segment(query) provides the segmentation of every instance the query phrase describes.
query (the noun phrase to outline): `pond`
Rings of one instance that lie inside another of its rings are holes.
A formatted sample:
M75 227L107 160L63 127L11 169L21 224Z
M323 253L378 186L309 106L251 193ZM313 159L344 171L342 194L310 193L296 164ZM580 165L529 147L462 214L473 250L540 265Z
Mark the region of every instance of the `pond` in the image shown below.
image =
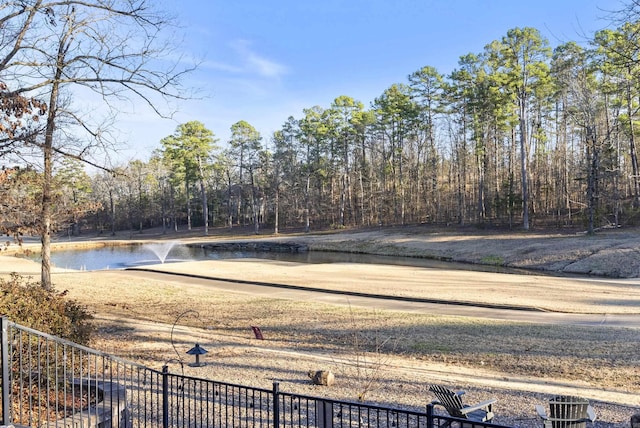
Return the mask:
M80 270L96 270L123 269L161 263L173 263L187 261L214 260L248 258L318 264L325 263L354 263L411 266L433 268L483 271L505 273L528 273L522 270L505 268L497 266L488 266L449 262L422 258L386 256L332 252L319 252L309 251L293 252L271 251L226 251L218 249L209 249L199 244L187 245L174 242L138 245L112 246L84 249L56 250L51 253L52 265L61 268ZM32 259L40 261L39 255L35 254Z

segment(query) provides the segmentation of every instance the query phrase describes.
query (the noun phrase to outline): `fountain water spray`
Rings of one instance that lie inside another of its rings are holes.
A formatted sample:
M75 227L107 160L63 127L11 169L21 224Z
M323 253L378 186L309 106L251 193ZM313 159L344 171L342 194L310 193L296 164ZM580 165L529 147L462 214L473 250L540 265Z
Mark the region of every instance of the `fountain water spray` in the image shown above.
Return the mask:
M158 259L161 263L165 263L167 257L171 250L179 243L176 241L169 241L167 242L163 242L144 244L143 249L147 250L153 253Z

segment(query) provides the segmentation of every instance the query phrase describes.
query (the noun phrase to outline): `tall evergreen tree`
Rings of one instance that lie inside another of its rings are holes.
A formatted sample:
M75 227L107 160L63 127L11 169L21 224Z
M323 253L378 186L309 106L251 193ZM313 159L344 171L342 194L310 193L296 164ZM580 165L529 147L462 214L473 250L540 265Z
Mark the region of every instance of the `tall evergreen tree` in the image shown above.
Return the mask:
M362 103L348 96L342 95L334 100L328 111L330 116L333 117L333 128L337 142L336 146L337 156L339 160L339 176L340 186L339 209L339 222L340 226L346 226L348 220L353 221L353 195L351 177L353 159L353 153L356 143L357 130L355 125L358 115L362 112L364 107Z
M549 85L549 68L548 61L551 55L551 50L547 40L542 37L537 29L527 27L510 29L499 45L498 59L504 71L504 89L513 96L516 102L519 127L520 155L522 200L522 223L525 230L529 230L529 182L528 178L529 126L529 119L531 104L534 98L539 94L548 90L544 87Z
M190 121L177 127L173 134L162 139L163 152L165 157L170 163L175 172L184 182L187 199L187 206L188 228L191 229L191 207L189 195L191 183L198 182L202 207L202 218L205 235L208 234L209 222L207 193L206 188L206 174L211 164L210 159L212 152L216 149L214 133L205 127L200 121Z
M419 141L418 150L425 153L424 159L419 153L416 161L425 164L422 170L428 175L425 181L429 183L425 193L431 194L430 201L431 211L429 215L436 222L439 215L438 166L439 158L436 143L436 116L443 112L444 78L434 67L426 66L409 75L409 85L412 97L418 104L419 110L419 123L424 132L427 147L423 150ZM421 192L420 185L417 192Z
M594 40L600 51L604 56L605 62L610 70L615 72L614 77L617 79L623 102L626 108L626 114L620 116L624 123L624 127L628 142L628 150L631 166L631 171L633 195L633 204L636 208L640 207L640 171L637 152L638 117L638 98L640 94L640 86L638 82L640 78L640 22L626 22L616 30L603 30L596 33Z
M259 156L262 149L261 142L262 138L255 128L246 121L242 120L231 125L231 137L229 141L230 148L229 153L231 160L239 170L239 190L237 212L239 223L243 209L243 200L250 200L250 211L252 220L256 233L258 229L258 211L256 195L255 171L260 166L260 160ZM247 185L245 182L245 171L247 171L249 176L248 191L248 198L244 195Z

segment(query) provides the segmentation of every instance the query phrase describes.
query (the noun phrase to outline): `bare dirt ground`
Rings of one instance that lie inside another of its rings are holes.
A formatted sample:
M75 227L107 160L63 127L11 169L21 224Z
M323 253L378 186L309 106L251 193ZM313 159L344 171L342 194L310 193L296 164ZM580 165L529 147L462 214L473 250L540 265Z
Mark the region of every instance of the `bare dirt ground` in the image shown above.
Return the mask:
M421 408L432 399L426 388L431 383L441 383L455 389L465 389L468 403L498 397L494 422L522 426L540 426L533 407L554 394L579 394L594 400L599 426L628 426L630 416L640 410L640 377L638 348L639 326L624 327L557 325L363 308L349 303L348 297L330 304L310 297L301 302L276 292L268 296L217 288L197 280L124 271L92 272L54 272L55 286L89 307L95 313L98 330L93 347L157 367L168 364L171 370L228 382L270 388L272 381L280 381L282 390L305 394ZM160 268L210 276L410 296L426 296L472 303L497 303L533 307L550 311L607 315L640 313L640 235L637 231L610 231L591 237L580 234L493 233L472 231L447 231L424 228L395 228L389 229L307 235L267 236L197 236L193 234L132 236L109 243L129 243L135 239L177 239L191 243L233 239L267 239L303 243L316 251L347 251L392 255L403 255L535 269L563 273L587 273L624 278L605 282L594 276L586 280L540 275L508 275L485 272L348 264L314 266L252 260L166 264ZM0 274L15 272L37 275L38 264L8 254L0 258ZM324 368L335 372L338 383L332 388L312 386L306 373ZM190 368L185 353L196 341L209 350L206 367ZM61 243L65 245L102 245L102 240L88 238ZM259 325L265 334L265 341L254 339L250 326Z

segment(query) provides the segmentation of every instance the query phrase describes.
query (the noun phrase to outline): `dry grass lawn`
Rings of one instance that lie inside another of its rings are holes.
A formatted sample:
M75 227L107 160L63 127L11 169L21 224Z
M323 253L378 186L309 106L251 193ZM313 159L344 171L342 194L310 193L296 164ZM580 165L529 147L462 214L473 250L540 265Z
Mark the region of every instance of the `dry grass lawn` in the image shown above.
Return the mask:
M117 272L56 274L56 287L70 291L70 297L79 300L98 315L106 314L112 318L131 319L173 324L181 314L196 310L198 316L186 316L179 320L180 325L204 328L232 337L247 337L250 325L259 325L272 341L291 344L296 350L307 352L340 353L353 350L355 346L375 353L400 355L421 361L488 369L504 375L533 376L543 381L561 379L580 381L588 380L591 385L640 393L640 377L638 347L638 330L626 328L608 328L505 322L461 317L435 316L330 305L218 291L172 281L147 280L140 276Z

